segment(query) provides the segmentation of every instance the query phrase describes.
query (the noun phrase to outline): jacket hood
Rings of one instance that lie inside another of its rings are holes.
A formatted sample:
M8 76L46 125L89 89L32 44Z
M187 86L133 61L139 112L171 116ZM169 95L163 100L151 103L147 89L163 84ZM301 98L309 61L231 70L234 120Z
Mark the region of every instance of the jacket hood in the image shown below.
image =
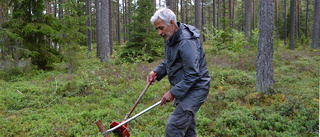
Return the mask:
M200 37L200 33L198 29L196 27L189 25L183 23L177 22L179 28L178 29L176 33L171 42L169 41L171 40L165 40L166 44L171 45L173 45L182 40L187 39L196 39Z

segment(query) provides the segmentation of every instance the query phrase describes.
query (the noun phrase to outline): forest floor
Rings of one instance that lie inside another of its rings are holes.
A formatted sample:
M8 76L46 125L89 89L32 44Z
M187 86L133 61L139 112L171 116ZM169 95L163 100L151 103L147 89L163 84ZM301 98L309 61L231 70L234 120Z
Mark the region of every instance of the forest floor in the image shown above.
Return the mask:
M216 54L212 54L210 49L211 45L204 44L209 72L212 77L209 96L197 114L197 129L199 137L218 136L319 136L319 95L320 51L306 48L298 48L292 51L280 45L274 48L274 75L275 85L270 95L266 95L255 90L256 76L256 51L249 51L239 54L224 50ZM121 122L132 106L146 85L146 74L159 64L161 60L157 60L151 63L146 62L138 63L127 63L116 65L111 63L101 64L97 58L87 58L85 50L82 55L78 57L79 65L72 74L68 73L64 62L56 64L55 70L49 71L33 70L11 78L11 81L0 80L0 136L102 136L94 122L100 118L107 128L112 121ZM150 136L154 137L163 136L167 120L174 109L172 102L164 106L159 106L127 124L132 137ZM162 80L150 86L132 115L132 116L160 100L163 94L170 89L170 85L166 77Z

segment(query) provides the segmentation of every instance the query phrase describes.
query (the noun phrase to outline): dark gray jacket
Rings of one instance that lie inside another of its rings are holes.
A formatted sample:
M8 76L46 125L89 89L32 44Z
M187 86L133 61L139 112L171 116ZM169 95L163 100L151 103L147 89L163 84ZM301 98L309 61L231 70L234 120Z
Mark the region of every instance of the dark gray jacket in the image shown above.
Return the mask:
M179 29L178 29L171 42L169 41L165 41L165 59L153 70L157 75L157 80L160 81L164 76L168 75L168 78L172 86L171 92L175 97L175 104L183 101L192 106L196 105L197 106L202 104L205 100L207 96L209 91L210 83L211 78L208 71L206 63L205 54L202 45L199 40L200 34L198 29L190 25L183 24L178 22Z

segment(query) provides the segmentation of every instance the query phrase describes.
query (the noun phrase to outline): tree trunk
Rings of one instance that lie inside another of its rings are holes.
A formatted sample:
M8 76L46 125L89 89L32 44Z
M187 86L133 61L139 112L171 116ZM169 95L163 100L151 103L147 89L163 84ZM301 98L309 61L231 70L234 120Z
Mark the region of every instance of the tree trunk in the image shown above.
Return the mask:
M63 1L61 0L59 0L59 15L58 13L59 20L62 20L63 12L63 5L62 7ZM61 54L62 50L62 46L63 45L59 44L59 51Z
M125 3L126 0L122 0L123 10L123 33L127 34L126 33L126 27L125 29L126 21L126 4L125 6L126 1ZM123 37L124 42L126 42L126 36Z
M274 80L273 59L273 42L274 20L274 2L271 0L261 0L260 3L260 15L259 36L258 44L257 63L257 70L256 87L256 91L264 91L266 95L267 94L270 94L271 90L274 86Z
M300 25L301 19L300 20L301 9L301 0L298 0L298 4L297 17L297 23L296 27L297 25L297 30L298 38L301 38L300 31Z
M318 49L320 44L319 45L320 40L319 42L320 36L320 2L319 0L315 0L314 9L314 14L313 29L312 40L311 45L311 49Z
M101 18L100 22L101 34L101 39L100 54L100 61L103 62L110 60L110 37L109 22L110 24L109 17L109 0L101 0Z
M166 2L167 8L172 9L170 10L174 11L173 8L173 0L168 0L166 1L167 3Z
M287 15L286 2L287 4L286 0L284 2L284 34L285 32L284 37L284 45L287 45Z
M290 3L290 49L293 50L296 48L294 46L295 42L294 44L295 40L295 14L296 4L296 0L291 0Z
M108 15L109 25L109 40L110 38L109 43L110 43L109 47L109 51L110 55L109 56L113 55L113 22L112 7L112 0L108 0L109 4L109 10L108 8L109 17Z
M119 12L120 8L119 4L120 6L119 1L120 0L117 0L117 41L120 45L121 44L121 40L120 31L121 33L120 28L120 10Z
M185 23L184 14L184 0L180 0L180 2L181 6L180 4L181 10L181 22Z
M276 13L275 18L275 24L277 30L279 27L278 13L278 0L275 0L275 15Z
M195 27L199 29L200 31L201 29L201 8L200 5L201 7L200 2L202 0L195 0Z
M88 28L91 27L91 12L90 14L91 10L91 2L90 0L86 0L86 13L87 19L86 23L87 29L87 39L86 44L88 48L88 51L91 52L92 50L91 46L92 40L92 36L91 36L92 34L91 29Z
M255 0L252 0L252 19L253 23L252 21L253 25L252 24L253 28L252 29L256 28L255 27L256 22L255 19L255 8L256 8L255 4Z
M231 19L232 21L232 2L231 1L233 0L229 0L228 3L228 17L230 18L228 18L230 22L229 26L231 27L229 28L232 28L232 24Z
M203 30L205 23L205 16L206 18L205 14L204 1L205 0L203 0L201 1L202 5L201 12L202 10L202 16L201 20L202 20L201 26L201 30L204 34L205 32L204 28ZM205 36L201 33L203 43L204 42L206 41Z
M101 58L100 57L101 41L101 27L100 29L101 24L100 26L101 20L101 9L100 0L95 0L96 17L96 39L97 53L97 57Z
M252 13L251 8L251 0L245 0L245 36L248 42L250 41L250 37L251 23L251 17Z
M235 13L234 15L235 4L236 0L233 0L232 9L232 28L234 28L234 23L235 17L234 19L235 15L234 17Z
M309 5L309 0L307 0L306 11L306 17L305 30L305 39L309 38L308 37L308 19Z
M220 12L221 14L220 10L221 12L220 7L220 0L218 0L217 5L218 3L217 14L217 28L219 31L220 23Z
M216 26L216 3L215 2L217 1L213 0L213 19L212 20L214 29Z

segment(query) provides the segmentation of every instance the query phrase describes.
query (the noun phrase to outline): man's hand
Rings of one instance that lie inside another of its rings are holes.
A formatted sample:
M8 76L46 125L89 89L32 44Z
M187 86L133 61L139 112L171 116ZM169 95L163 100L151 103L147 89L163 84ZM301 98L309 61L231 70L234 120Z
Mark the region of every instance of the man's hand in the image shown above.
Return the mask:
M153 82L155 81L156 77L153 79L153 77L155 74L154 70L153 72L152 70L147 76L147 83L150 83L151 81L151 85L155 84Z
M165 105L167 103L165 102L170 102L174 99L174 95L169 91L167 91L164 95L161 100L162 100L161 103L161 105Z

